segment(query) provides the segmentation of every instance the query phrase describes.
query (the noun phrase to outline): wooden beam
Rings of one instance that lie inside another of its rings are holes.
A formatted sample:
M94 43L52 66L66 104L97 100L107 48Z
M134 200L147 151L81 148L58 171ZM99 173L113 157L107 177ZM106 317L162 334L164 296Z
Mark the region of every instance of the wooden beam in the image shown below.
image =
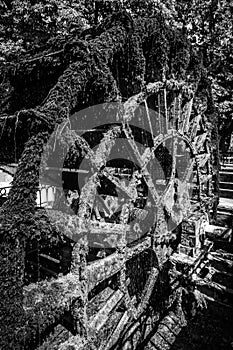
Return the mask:
M106 302L102 308L97 312L97 314L92 317L89 321L89 332L94 332L94 334L98 333L103 326L107 323L109 315L120 303L122 301L124 294L119 290L115 291Z

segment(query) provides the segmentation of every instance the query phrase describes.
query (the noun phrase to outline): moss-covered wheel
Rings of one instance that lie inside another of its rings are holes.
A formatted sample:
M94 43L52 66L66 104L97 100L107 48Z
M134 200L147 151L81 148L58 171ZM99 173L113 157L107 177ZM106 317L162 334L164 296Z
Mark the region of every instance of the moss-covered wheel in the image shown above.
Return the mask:
M110 349L113 345L119 348L134 347L143 340L144 334L138 335L137 331L132 332L139 320L144 317L151 306L152 294L156 293L156 280L173 253L182 252L191 257L197 256L204 244L203 226L208 218L202 213L211 195L211 178L210 156L208 152L208 135L205 131L205 120L192 109L194 96L192 90L182 84L170 81L165 84L161 82L148 85L143 92L130 98L119 111L115 124L109 124L93 130L84 132L77 146L84 145L78 182L79 199L76 205L76 232L72 237L78 242L73 250L73 256L82 249L84 262L79 276L85 283L87 295L83 305L87 308L84 327L88 338L98 348ZM195 230L186 230L194 221L195 217ZM73 318L80 319L73 311ZM127 324L127 332L123 331Z
M205 117L198 107L193 91L182 82L168 81L148 84L142 92L128 99L123 105L108 105L114 116L110 121L103 107L104 121L101 125L95 124L101 120L99 113L95 114L93 108L89 109L94 126L87 128L82 119L86 112L65 123L56 130L48 147L49 153L44 152L40 181L55 186L56 190L54 201L46 208L38 210L36 214L39 219L46 220L45 209L52 229L58 237L60 250L53 244L48 244L47 250L39 252L39 268L48 273L48 266L42 266L45 260L61 266L60 271L64 274L45 281L40 279L38 284L30 284L24 288L26 318L39 321L41 339L60 322L71 333L63 329L59 344L49 338L49 346L61 350L73 347L83 349L93 346L97 349L135 349L143 343L166 310L180 306L179 282L171 283L169 272L175 264L184 261L194 264L205 247L204 227L209 217L205 214L211 208L212 188L212 178L211 157L209 153L209 134ZM78 133L77 124L82 131Z

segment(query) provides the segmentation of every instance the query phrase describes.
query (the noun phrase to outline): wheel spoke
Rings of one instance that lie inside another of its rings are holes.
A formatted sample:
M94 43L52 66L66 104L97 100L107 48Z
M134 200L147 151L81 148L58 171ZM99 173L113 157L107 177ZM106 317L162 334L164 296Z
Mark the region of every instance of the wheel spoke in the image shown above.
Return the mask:
M208 133L204 133L200 135L195 137L194 144L195 142L195 147L197 151L201 151L201 150L204 146L204 144L208 136Z
M168 117L167 102L167 92L165 88L163 90L163 95L162 93L163 99L164 110L165 124L165 134L168 130Z
M145 99L144 101L146 112L147 117L150 129L150 132L152 137L153 143L153 147L154 145L154 143L153 130L151 122L150 113L147 102Z
M208 162L210 158L210 154L208 153L204 153L206 154L201 154L196 156L198 166L201 168L205 167L206 163Z
M176 173L176 169L177 161L176 157L177 153L177 147L178 141L176 136L173 136L173 142L172 159L172 169L170 178L169 183L165 192L163 196L165 198L168 192L169 191L170 191L172 186L174 186L174 181Z
M159 130L159 134L162 134L163 133L162 128L161 119L161 115L160 100L160 94L158 94L158 116Z
M124 132L129 143L139 164L140 167L143 167L143 161L142 156L139 151L133 136L132 130L130 128L128 124L125 124L123 127Z
M128 140L130 145L132 148L137 159L142 170L141 171L143 175L147 185L150 191L155 203L157 203L159 199L159 195L154 185L153 181L149 172L143 161L142 155L140 153L136 144L131 130L128 125L126 126L125 124L124 129L124 131Z
M151 148L147 147L144 152L142 156L142 163L143 161L142 171L144 170L152 158L153 152L154 152L156 148L154 147Z
M182 132L184 133L188 133L189 129L191 113L192 109L193 102L193 98L188 102L187 102L184 108L183 114L184 114L183 128Z
M88 182L83 186L82 191L80 197L79 207L78 214L79 218L86 218L91 216L91 211L88 209L92 209L97 191L97 186L99 182L99 178L97 174L93 174L95 175L92 175Z
M158 94L158 100L159 118L159 125L160 133L162 134L166 134L168 130L168 117L167 104L167 100L166 89L162 89Z
M197 132L199 128L199 125L202 117L199 113L199 115L195 116L192 122L192 124L189 131L190 138L191 140L195 139L195 138L197 134Z
M191 158L193 159L190 159L189 164L184 174L182 179L182 183L187 182L188 182L193 172L193 168L196 162L195 158Z
M135 200L137 196L137 191L135 191L133 190L135 185L135 180L133 179L130 181L129 182L128 186L127 186L109 171L111 170L107 168L105 168L102 172L103 175L107 178L118 188L123 192L129 196L132 200Z
M88 157L88 158L92 158L94 157L94 153L87 141L82 137L83 136L77 135L77 134L73 129L72 132L73 133L75 134L73 136L75 140L75 144L81 148L81 149L85 151Z
M182 126L181 123L181 100L182 96L180 92L175 98L174 105L174 118L176 122L176 118L177 120L177 129L180 130ZM174 127L175 129L175 124Z
M178 140L176 136L174 136L173 139L173 144L172 161L172 171L171 178L174 178L175 177L177 162L177 154Z
M91 159L91 163L95 166L97 170L100 170L106 164L106 160L108 159L111 152L113 146L114 146L116 138L118 137L121 132L121 128L117 126L118 127L114 127L106 132L104 136L95 153Z

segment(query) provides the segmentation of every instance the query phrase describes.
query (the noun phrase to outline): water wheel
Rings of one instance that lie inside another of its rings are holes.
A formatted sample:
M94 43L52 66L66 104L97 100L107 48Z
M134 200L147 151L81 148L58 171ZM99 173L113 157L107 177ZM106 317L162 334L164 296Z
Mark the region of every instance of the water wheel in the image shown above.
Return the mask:
M207 119L193 108L194 99L193 91L183 84L167 81L147 85L144 91L126 101L115 115L115 121L90 130L84 130L75 142L76 151L80 156L74 166L78 172L76 184L69 191L79 193L73 203L75 226L75 232L71 238L73 242L73 260L71 272L77 276L85 294L81 302L83 314L80 320L80 301L72 304L70 322L73 326L73 336L57 348L64 349L72 345L87 348L91 345L98 349L136 349L145 339L151 330L154 321L158 321L158 311L154 305L159 297L158 286L165 267L173 256L185 255L194 260L202 251L205 245L204 226L208 219L208 212L211 206L212 190L212 173ZM172 304L171 295L167 297L166 305Z

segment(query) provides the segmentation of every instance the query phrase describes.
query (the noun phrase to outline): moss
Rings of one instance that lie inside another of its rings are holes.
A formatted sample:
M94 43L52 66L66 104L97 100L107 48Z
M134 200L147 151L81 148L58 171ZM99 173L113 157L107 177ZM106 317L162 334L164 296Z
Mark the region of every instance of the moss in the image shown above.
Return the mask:
M9 330L3 327L1 337L1 347L11 349L24 348L25 331L28 338L33 335L28 330L23 310L22 295L24 272L24 253L26 238L30 238L31 234L40 236L40 226L34 225L36 219L35 210L36 192L38 188L40 160L44 145L56 124L66 120L71 110L81 107L84 103L91 104L89 98L84 100L85 95L83 91L90 78L102 66L106 73L106 65L118 48L125 40L127 34L123 27L113 27L91 43L88 54L83 61L74 63L65 71L49 94L43 105L29 111L21 111L20 119L28 118L30 125L29 140L25 145L17 170L8 199L0 211L1 219L1 236L2 246L6 249L1 251L1 292L6 296L1 302L2 315ZM108 87L114 86L114 81L108 73L107 77ZM101 77L99 86L106 85L102 74L96 78L96 82ZM14 248L17 241L21 254L17 255ZM112 90L108 88L103 99L109 98L107 92ZM49 302L42 309L48 309ZM9 263L12 268L9 270ZM36 328L31 324L32 329ZM44 222L44 227L48 224ZM12 292L17 289L17 293ZM55 300L55 292L53 299Z

